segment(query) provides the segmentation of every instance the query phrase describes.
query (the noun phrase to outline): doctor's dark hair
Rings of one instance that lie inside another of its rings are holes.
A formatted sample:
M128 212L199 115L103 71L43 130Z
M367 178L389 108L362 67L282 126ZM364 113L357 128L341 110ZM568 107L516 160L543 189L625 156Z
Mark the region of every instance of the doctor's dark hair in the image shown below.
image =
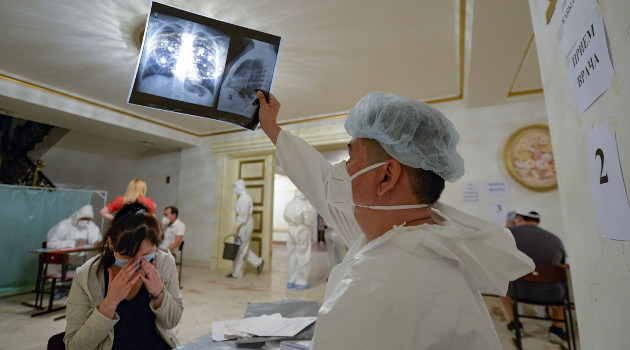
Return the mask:
M420 204L433 204L438 201L445 186L445 181L443 178L431 171L418 168L410 167L401 163L402 168L405 170L409 178L410 184L414 195ZM387 153L377 140L362 138L360 140L366 148L367 154L367 160L372 164L380 162L385 162L394 158Z
M141 243L146 239L157 246L161 243L160 234L160 227L156 218L150 214L148 207L138 201L123 206L116 214L104 232L100 247L101 258L99 264L98 273L109 266L115 261L114 251L123 255L131 257L135 256L139 251ZM111 247L109 242L111 238Z

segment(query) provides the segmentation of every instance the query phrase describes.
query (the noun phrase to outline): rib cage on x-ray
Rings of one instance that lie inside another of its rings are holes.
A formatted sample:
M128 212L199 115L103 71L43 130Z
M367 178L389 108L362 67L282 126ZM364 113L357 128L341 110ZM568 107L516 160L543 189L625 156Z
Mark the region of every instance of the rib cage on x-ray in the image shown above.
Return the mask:
M224 71L229 43L229 36L216 30L200 24L161 14L152 14L149 21L145 42L144 51L138 72L139 91L181 101L212 107L216 105L216 99L219 86Z
M255 114L259 105L253 104L257 99L255 89L270 90L277 55L276 46L257 40L249 39L250 42L242 53L230 63L230 67L225 75L221 88L217 109L220 110L240 114L251 119Z

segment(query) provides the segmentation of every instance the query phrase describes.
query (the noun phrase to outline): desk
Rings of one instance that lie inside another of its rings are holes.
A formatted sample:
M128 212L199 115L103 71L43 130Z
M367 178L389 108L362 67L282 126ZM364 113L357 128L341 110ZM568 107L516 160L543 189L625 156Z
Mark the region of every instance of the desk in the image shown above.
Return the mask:
M65 309L65 305L57 308L53 308L54 295L51 292L48 308L43 308L43 296L44 292L43 287L42 278L44 271L44 263L45 257L51 254L59 254L68 255L72 253L94 251L98 250L98 248L93 246L81 246L77 247L61 249L42 248L29 250L30 253L34 253L39 255L39 259L37 277L35 289L36 295L35 303L22 302L23 305L29 306L42 311L35 313L30 316L33 317L45 314L59 310Z
M316 301L307 301L288 299L277 302L265 303L248 304L244 317L254 317L266 314L280 313L284 318L316 316L321 305ZM278 337L260 337L241 339L245 341L254 340L257 342L245 343L239 341L233 340L218 342L214 343L211 332L190 342L175 348L181 350L199 350L203 349L216 350L243 349L262 349L265 341L281 340ZM295 338L306 339L311 339L314 331L314 323L299 333ZM211 324L207 326L211 329Z

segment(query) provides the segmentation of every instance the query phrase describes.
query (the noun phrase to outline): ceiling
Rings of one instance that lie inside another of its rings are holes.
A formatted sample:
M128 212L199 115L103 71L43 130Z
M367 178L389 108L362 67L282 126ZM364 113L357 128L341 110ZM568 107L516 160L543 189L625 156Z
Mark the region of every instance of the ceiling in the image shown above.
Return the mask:
M429 102L464 99L470 107L507 103L513 95L542 92L528 1L471 0L325 0L315 1L247 0L163 0L162 3L226 22L277 35L282 38L272 91L283 105L278 120L284 123L338 116L353 107L360 97L371 91L386 91ZM166 150L192 146L204 137L243 129L230 124L127 104L127 99L139 55L139 36L150 8L150 1L144 0L0 0L0 99L0 114L41 122L80 132L82 141L91 134L121 139Z

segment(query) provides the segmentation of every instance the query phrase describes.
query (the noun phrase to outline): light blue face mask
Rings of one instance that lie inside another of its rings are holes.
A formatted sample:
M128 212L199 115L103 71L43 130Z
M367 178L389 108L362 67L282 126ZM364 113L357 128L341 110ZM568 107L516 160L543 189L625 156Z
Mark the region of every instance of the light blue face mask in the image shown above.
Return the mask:
M129 259L121 259L115 258L115 265L121 268L122 268L128 263ZM143 256L143 258L149 262L152 262L155 258L156 255L154 251L153 253Z

